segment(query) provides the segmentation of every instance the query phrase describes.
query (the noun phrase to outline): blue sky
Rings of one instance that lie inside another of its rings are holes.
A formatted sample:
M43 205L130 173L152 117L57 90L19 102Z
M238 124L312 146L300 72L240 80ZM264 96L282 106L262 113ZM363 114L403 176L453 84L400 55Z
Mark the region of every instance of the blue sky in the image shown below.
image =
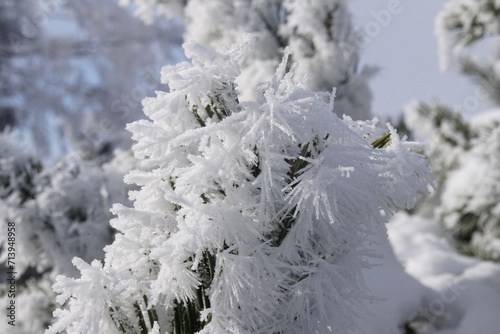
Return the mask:
M459 74L456 69L451 69L446 72L440 72L438 64L438 56L437 41L434 34L434 23L436 16L448 0L352 0L350 6L357 28L362 30L367 29L373 36L361 52L362 64L376 65L381 68L379 74L371 82L371 87L374 95L373 112L375 116L396 115L400 114L405 104L413 98L429 102L433 97L451 106L463 106L471 114L477 113L488 107L484 103L476 104L478 100L474 99L475 87L469 79ZM397 14L391 14L389 19L380 16L381 10L390 13L389 8Z

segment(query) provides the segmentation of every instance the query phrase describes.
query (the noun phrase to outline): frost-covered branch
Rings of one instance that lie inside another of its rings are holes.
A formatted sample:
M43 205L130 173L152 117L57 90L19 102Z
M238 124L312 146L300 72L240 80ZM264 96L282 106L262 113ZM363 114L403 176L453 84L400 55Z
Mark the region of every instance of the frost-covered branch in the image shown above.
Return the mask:
M440 51L440 57L441 67L445 70L449 65L449 61L452 53L458 53L473 43L485 37L496 36L500 34L500 2L496 0L452 0L445 4L443 11L436 17L436 30Z
M109 333L355 333L365 313L364 303L372 298L362 279L362 269L368 266L364 258L371 251L363 244L368 236L385 235L384 222L396 209L413 207L418 193L426 192L430 174L417 144L401 140L390 125L390 140L376 121L356 122L349 118L341 120L332 112L334 95L308 91L303 81L295 82L292 78L298 66L288 68L290 53L288 49L271 82L259 86L256 100L242 103L238 100L235 80L240 73L238 62L250 46L247 42L217 53L196 43L185 43L185 53L191 61L162 69L162 79L170 88L169 93L159 92L156 97L143 100L144 110L149 119L135 122L128 126L136 143L133 150L142 167L129 173L125 180L141 187L131 194L133 208L115 204L113 211L118 217L110 222L119 232L114 243L107 248L104 265L96 261L89 265L78 259L73 260L83 276L76 280L60 276L54 288L59 294L59 303L69 302L69 308L56 311L57 322L46 333L87 333L105 329ZM385 144L372 145L378 139Z
M68 157L51 168L45 167L33 156L26 152L15 135L5 132L0 134L0 226L7 231L7 225L14 225L16 236L14 244L7 233L0 233L0 275L5 275L4 265L14 265L16 284L15 298L18 305L23 305L18 315L15 330L6 322L0 323L0 332L19 333L39 333L52 323L51 315L56 303L55 294L51 289L56 275L61 274L73 276L79 272L71 265L72 257L77 256L89 261L105 258L103 248L113 241L115 232L108 223L112 216L109 210L112 204L118 202L127 203L127 191L132 188L123 184L123 174L131 168L129 152L120 153L109 163L100 165L94 161L82 161ZM0 300L2 304L9 303L13 293L8 293L10 285L3 281L0 285ZM15 261L5 261L15 253Z

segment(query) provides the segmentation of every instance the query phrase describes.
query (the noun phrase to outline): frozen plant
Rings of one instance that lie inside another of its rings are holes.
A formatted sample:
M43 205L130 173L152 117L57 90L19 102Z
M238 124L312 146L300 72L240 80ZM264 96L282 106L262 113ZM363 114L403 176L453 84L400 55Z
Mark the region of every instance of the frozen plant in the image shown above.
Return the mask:
M140 117L140 101L154 92L160 86L153 74L167 62L177 63L175 50L181 48L180 25L158 19L153 26L147 26L133 15L130 8L118 8L115 0L46 1L32 0L0 1L0 30L4 32L0 38L0 117L10 117L16 125L31 135L25 136L45 159L53 161L74 148L85 148L91 155L108 150L107 158L111 160L113 148L130 148L131 140L124 128L126 124Z
M500 135L500 123L498 119L487 126L475 126L477 135L472 142L473 146L463 157L460 168L449 173L447 182L442 195L442 202L436 213L447 229L451 231L456 239L458 248L466 254L473 255L489 260L500 261Z
M47 265L54 274L74 275L78 273L71 264L71 260L75 255L87 261L104 258L103 248L113 241L115 232L108 222L113 217L109 210L115 202L127 204L127 193L130 188L123 183L123 176L128 170L126 166L119 166L113 161L102 166L91 160L72 159L67 157L43 173L39 182L39 190L36 200L36 214L32 221L27 221L36 232L38 240L48 258ZM38 266L42 262L40 256L37 255Z
M475 82L480 89L476 91L480 99L487 99L496 105L500 104L500 2L495 0L455 0L447 3L442 11L438 16L436 22L436 32L439 43L441 68L447 69L453 55L458 56L460 71ZM485 40L492 40L494 50L492 59L487 59L465 52L472 50L473 45Z
M438 186L441 186L450 170L457 168L460 164L460 156L471 147L471 141L475 134L469 123L463 119L461 115L445 105L436 101L429 104L414 100L405 105L405 116L404 121L410 130L417 133L425 138L426 148L426 153L430 158L429 163L435 174L439 177Z
M485 37L496 36L500 34L500 1L496 0L451 0L445 4L444 8L436 18L436 25L435 29L439 45L441 68L446 69L449 65L449 61L452 53L459 53L472 44Z
M414 101L406 107L406 123L412 125L411 129L424 136L427 143L426 152L429 158L429 163L437 178L437 191L431 196L432 200L422 203L418 206L418 213L433 217L443 225L451 234L458 249L465 254L496 261L500 261L500 208L498 204L500 197L500 190L498 186L500 179L499 169L500 149L499 144L500 124L496 110L486 114L487 122L467 121L458 113L439 103L427 104Z
M126 167L118 166L112 162L99 167L94 161L80 161L76 159L63 159L53 167L42 170L40 165L33 165L32 158L21 160L18 153L3 157L1 169L5 181L10 176L9 183L4 182L0 191L9 193L7 185L12 188L10 196L0 201L4 208L2 218L3 222L14 221L18 230L16 267L19 275L35 270L38 274L52 271L54 275L63 273L69 275L76 273L70 261L75 255L88 260L104 258L103 247L112 242L114 232L107 222L113 217L109 210L112 204L117 202L126 203L128 189L122 182ZM13 162L11 171L6 168L8 162ZM6 256L5 252L1 252L2 259ZM1 243L5 242L3 233ZM26 200L26 194L31 195Z
M406 108L406 122L412 130L424 136L428 144L426 152L429 156L430 166L437 176L437 191L432 195L433 200L420 203L417 212L434 218L441 223L452 236L457 249L465 254L496 261L500 261L500 210L497 203L500 197L498 166L500 151L497 144L499 124L496 110L487 117L487 124L478 124L473 117L467 120L457 109L453 109L439 103L428 104L419 102L412 102ZM500 32L500 2L483 0L455 0L448 2L436 20L436 28L441 46L448 54L441 54L441 58L447 61L450 54L460 55L460 70L475 81L480 89L476 90L477 97L498 105L500 101L500 52L496 52L492 61L486 61L475 56L462 54L475 43L490 37L498 39Z
M116 202L127 203L127 192L131 187L123 184L123 176L132 166L126 152L119 154L109 163L100 165L93 161L84 161L69 158L63 159L54 167L42 169L41 164L32 156L25 152L15 136L5 132L0 134L0 221L3 231L7 231L7 224L12 221L15 225L16 239L14 244L15 256L16 298L18 305L30 305L18 310L15 329L6 322L0 323L0 332L7 333L39 334L46 329L53 319L51 315L56 305L55 294L51 289L55 276L61 274L72 276L78 273L71 264L72 257L77 256L89 261L104 258L104 247L113 241L115 231L108 225L112 215L109 211L111 204ZM7 249L7 232L0 235L0 255L1 263L0 274L5 274L3 268L8 256ZM9 302L9 285L3 280L0 286L0 301L2 305Z
M311 92L292 79L296 64L287 72L288 50L271 83L259 86L256 101L242 103L238 101L235 80L240 73L238 62L249 43L237 45L218 53L195 43L185 43L185 52L190 61L162 69L162 80L171 90L144 100L144 112L150 118L127 125L137 143L133 147L136 158L142 161L142 168L129 173L125 180L140 186L139 190L131 193L133 208L115 204L112 211L118 216L110 222L119 232L114 243L106 248L105 262L93 261L90 265L77 258L72 261L82 274L78 279L59 276L54 287L60 303L69 306L55 311L57 321L45 333L278 333L354 333L363 320L364 304L372 296L363 283L362 269L367 267L366 257L373 252L363 247L366 238L377 233L385 237L384 221L399 208L412 208L419 192L426 192L430 174L417 144L400 139L392 126L387 130L377 127L377 121L355 122L349 118L339 119L333 111L333 94Z
M36 183L35 179L42 169L41 163L34 157L26 152L23 146L18 143L19 137L15 134L5 131L0 134L0 221L3 231L0 235L0 260L2 264L7 262L7 222L13 222L20 223L14 219L36 196ZM32 241L33 235L32 229L28 228L23 225L17 224L16 228L17 234L16 243L16 268L21 275L29 266L29 263L33 263L38 250Z

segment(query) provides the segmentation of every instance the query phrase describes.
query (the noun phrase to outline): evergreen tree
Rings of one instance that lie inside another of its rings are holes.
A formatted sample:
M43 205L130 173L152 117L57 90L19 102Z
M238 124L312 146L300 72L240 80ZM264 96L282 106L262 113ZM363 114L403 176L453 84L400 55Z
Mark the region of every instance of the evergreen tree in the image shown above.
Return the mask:
M439 15L436 21L436 29L440 50L440 61L443 69L447 69L454 55L459 57L459 68L462 73L472 79L481 88L485 98L489 99L495 105L500 105L500 42L499 38L500 32L500 2L492 0L479 0L473 1L455 0L447 3L444 9ZM466 53L473 45L487 39L493 39L496 50L490 60Z
M442 196L442 201L436 213L446 228L452 232L457 242L457 246L463 253L480 257L489 260L500 261L500 135L500 116L496 121L479 127L471 149L460 159L460 168L450 172Z
M39 160L24 151L23 147L18 143L19 138L11 133L5 131L0 134L0 224L2 231L0 235L0 271L1 275L0 292L0 303L7 306L9 301L8 297L10 285L4 278L8 268L9 247L13 247L15 259L11 260L15 264L16 280L16 303L27 302L27 306L23 311L19 310L17 314L17 328L9 325L4 320L0 325L0 331L17 334L24 330L29 333L34 333L38 332L50 323L50 312L41 315L35 309L46 307L47 301L52 299L50 310L53 310L55 305L54 300L55 295L51 290L51 283L42 282L42 274L36 270L36 259L39 253L39 249L34 241L34 235L30 226L20 223L16 220L22 212L28 211L27 207L36 197L36 179L43 168ZM28 279L34 276L41 283L38 287L44 287L46 293L41 293L43 297L39 298L42 288L35 290L29 303L23 296L28 288ZM14 229L15 237L14 241L9 244L8 226L13 226L8 223L15 223ZM29 329L21 323L26 320L34 326ZM53 298L46 298L49 294ZM29 321L27 316L32 317Z
M453 54L461 53L465 49L478 41L487 37L496 36L500 34L500 25L498 24L500 17L500 3L495 0L452 0L447 3L442 11L438 16L436 20L436 31L440 48L440 57L442 68L448 68L450 57Z
M38 334L52 323L51 315L56 305L55 294L51 288L57 274L72 276L78 273L71 264L72 257L78 256L88 261L104 258L103 248L113 241L115 232L108 223L112 216L109 210L111 204L116 202L127 203L127 191L132 187L126 187L122 181L124 173L132 167L127 161L126 152L104 165L98 165L97 160L85 161L69 158L63 159L55 166L42 168L41 163L33 156L25 152L14 135L6 132L0 134L0 224L5 232L9 223L15 223L15 251L16 303L23 306L16 315L16 327L14 328L5 322L0 323L0 332ZM8 256L8 233L0 233L0 259L3 266ZM6 305L10 298L8 296L9 286L3 279L0 288L0 303Z
M50 1L30 0L3 1L0 5L0 27L3 33L0 39L0 115L12 118L25 135L25 139L42 154L54 160L75 148L86 151L88 155L98 155L100 151L108 149L111 154L114 147L129 148L131 140L124 128L126 124L139 118L140 101L159 87L158 79L151 74L166 63L176 60L174 49L180 46L180 29L174 23L158 20L154 26L145 26L143 22L135 18L129 9L117 7L115 0Z
M139 118L140 101L159 86L155 68L175 58L174 47L180 44L178 25L158 20L154 26L146 26L132 15L129 9L117 7L114 0L53 1L18 0L0 2L0 132L0 161L0 241L1 277L7 254L7 223L16 223L16 303L23 306L17 310L16 328L4 322L0 323L0 333L39 334L52 323L52 312L55 307L55 294L51 288L57 274L72 276L78 273L71 264L72 257L78 256L90 262L94 259L102 260L104 256L103 248L113 241L115 231L109 224L112 215L109 211L112 203L127 203L127 192L133 187L124 185L123 176L132 166L128 151L117 153L116 147L130 148L131 140L124 128L126 123ZM0 304L6 305L8 288L3 279L0 285ZM20 140L36 149L38 156L26 153ZM15 137L6 132L15 127L18 132ZM42 170L41 158L46 166Z
M419 102L413 102L406 107L406 122L411 129L425 137L428 143L427 148L431 168L437 176L437 190L429 200L419 206L420 213L433 216L451 233L458 249L466 254L480 257L491 260L500 261L500 212L498 208L500 197L498 166L500 151L497 144L500 125L498 121L500 116L491 116L488 122L473 122L466 120L460 112L438 103L427 104ZM435 22L441 49L441 59L443 67L447 67L453 55L459 55L460 71L475 80L482 90L482 97L494 104L499 104L500 82L499 55L489 62L472 55L463 54L474 44L488 37L498 37L500 31L498 23L500 19L500 5L499 1L479 0L474 1L456 0L448 3Z
M57 321L46 333L279 333L355 333L364 313L364 303L372 297L364 285L362 271L368 264L365 257L373 252L365 246L366 237L385 236L384 222L399 208L413 207L418 192L426 192L430 175L418 144L400 140L394 128L383 129L374 121L354 121L348 117L342 120L333 113L333 94L312 92L292 80L297 65L287 70L290 54L288 50L272 81L258 87L256 102L239 102L235 79L240 73L238 65L249 42L218 53L195 43L185 43L186 56L192 60L162 70L162 79L171 90L144 101L144 112L150 118L130 124L128 128L137 142L132 149L142 168L129 172L125 179L139 186L139 190L131 193L133 208L115 204L113 211L118 217L110 222L119 232L113 244L106 248L105 262L93 261L90 265L77 258L72 261L82 274L78 279L59 276L54 287L59 294L58 301L69 306L55 311Z
M436 218L453 236L457 247L462 253L500 262L500 212L497 207L500 197L498 166L500 151L497 144L500 125L498 112L492 111L487 122L468 122L459 113L440 103L427 104L414 101L406 107L406 122L412 130L426 138L427 147L426 152L429 158L429 165L437 177L435 193L418 205L418 213Z
M6 225L9 221L13 221L18 212L36 198L36 177L43 169L39 160L25 152L21 145L17 143L18 139L12 134L8 132L4 132L0 134L0 200L1 210L0 221L5 232L7 229ZM18 227L19 235L17 248L18 254L17 263L20 275L32 264L37 265L26 258L25 255L36 256L37 251L31 241L32 232L30 228L24 229L22 225ZM5 246L7 242L7 233L0 233L0 243L2 247L0 254L0 258L3 264L7 259L7 252ZM23 243L19 238L25 238Z
M15 101L19 99L19 91L16 89L17 83L22 75L17 68L16 59L16 54L23 54L27 45L36 43L36 39L31 35L21 38L23 34L23 29L26 29L25 22L19 19L19 13L25 13L26 16L33 16L33 3L29 0L21 1L3 1L0 5L0 30L2 33L0 36L0 131L3 131L8 126L12 127L16 124L19 117L19 111Z

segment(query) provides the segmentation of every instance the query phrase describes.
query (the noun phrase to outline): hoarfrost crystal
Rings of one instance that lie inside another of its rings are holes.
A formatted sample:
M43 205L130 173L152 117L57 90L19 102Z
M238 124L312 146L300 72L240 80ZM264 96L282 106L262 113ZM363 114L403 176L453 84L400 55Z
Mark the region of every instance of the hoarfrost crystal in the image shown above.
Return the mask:
M355 333L364 314L364 303L372 297L364 285L361 271L368 265L364 258L371 251L363 247L366 237L385 234L385 220L400 207L412 207L418 192L426 192L430 174L417 144L400 140L392 126L388 130L377 126L377 121L356 122L348 118L341 120L333 111L333 94L311 92L292 79L296 65L288 71L288 50L272 81L259 87L256 101L239 103L235 79L240 74L238 61L249 41L220 52L213 51L195 43L185 43L186 55L192 60L162 70L162 78L171 91L143 101L144 111L149 118L128 125L136 143L133 149L143 168L129 173L125 181L137 184L141 189L131 193L133 208L115 204L113 211L118 217L110 222L119 232L114 243L107 247L104 266L74 261L83 273L78 281L60 278L55 286L61 301L70 300L70 309L57 311L58 322L45 333L90 333L96 328L109 328L110 332L135 333ZM79 313L94 304L98 295L100 311L82 319ZM372 146L382 136L390 142Z

